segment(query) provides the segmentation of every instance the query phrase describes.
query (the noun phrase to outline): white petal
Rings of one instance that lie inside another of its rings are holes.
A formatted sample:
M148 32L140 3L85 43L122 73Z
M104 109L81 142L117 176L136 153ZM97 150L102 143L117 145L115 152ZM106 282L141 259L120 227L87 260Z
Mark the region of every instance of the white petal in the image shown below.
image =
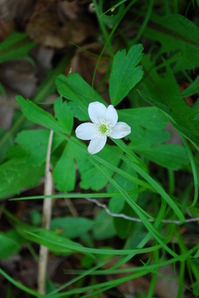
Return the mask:
M111 124L111 126L115 126L118 120L118 115L116 109L112 106L114 105L109 105L106 111L106 120L110 122Z
M110 135L110 137L114 138L115 139L119 139L124 137L131 133L131 127L127 124L123 122L118 122L112 129L112 131Z
M92 123L84 123L80 125L76 128L75 132L77 137L78 138L82 140L91 140L92 138L96 138L96 131L94 127L94 124Z
M98 137L91 140L88 147L88 152L91 154L95 154L102 150L106 143L107 137L105 136L101 137Z
M99 120L105 119L106 115L106 110L107 110L106 106L99 102L93 102L89 104L88 110L89 116L92 122L95 123Z

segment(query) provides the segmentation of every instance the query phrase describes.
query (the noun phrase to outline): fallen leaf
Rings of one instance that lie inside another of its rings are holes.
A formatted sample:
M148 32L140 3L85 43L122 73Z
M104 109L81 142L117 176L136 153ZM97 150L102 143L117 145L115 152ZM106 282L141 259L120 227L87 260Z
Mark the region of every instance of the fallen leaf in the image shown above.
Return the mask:
M42 45L47 47L58 48L63 48L69 45L70 42L78 44L82 43L86 39L91 35L93 31L93 27L88 19L81 16L77 19L71 19L65 18L63 21L63 14L61 17L59 13L58 14L59 8L56 3L52 3L54 4L49 5L46 9L34 14L31 18L27 26L26 27L26 31L30 38Z

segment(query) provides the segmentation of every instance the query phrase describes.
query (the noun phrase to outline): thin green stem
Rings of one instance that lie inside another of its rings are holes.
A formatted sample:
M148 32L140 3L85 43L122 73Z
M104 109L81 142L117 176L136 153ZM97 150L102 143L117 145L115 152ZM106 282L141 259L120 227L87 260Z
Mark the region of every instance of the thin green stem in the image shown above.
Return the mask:
M135 44L136 44L142 35L145 29L150 18L150 16L152 12L154 1L155 0L150 0L149 5L148 3L148 8L144 21L143 21L137 34L136 35L136 36L132 43Z
M107 47L108 43L109 44L112 37L114 33L119 25L121 21L132 5L136 2L138 1L136 0L132 0L134 1L130 1L130 2L121 15L114 27L109 35L103 48L101 52L97 61L93 75L92 82L92 88L94 85L94 83L97 70L98 66L104 52ZM96 3L96 0L94 0L94 3Z

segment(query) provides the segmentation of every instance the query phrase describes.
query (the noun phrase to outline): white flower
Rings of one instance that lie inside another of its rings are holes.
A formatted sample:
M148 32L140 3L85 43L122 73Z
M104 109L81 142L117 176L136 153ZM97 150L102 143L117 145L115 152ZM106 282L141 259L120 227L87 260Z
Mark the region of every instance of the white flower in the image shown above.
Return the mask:
M77 137L82 140L91 140L88 147L88 152L92 154L98 153L105 146L108 136L115 139L119 139L124 137L131 133L131 127L123 122L118 122L118 115L116 109L110 104L107 109L106 106L99 102L93 102L89 104L88 113L90 118L93 123L86 122L82 124L77 127L75 132Z

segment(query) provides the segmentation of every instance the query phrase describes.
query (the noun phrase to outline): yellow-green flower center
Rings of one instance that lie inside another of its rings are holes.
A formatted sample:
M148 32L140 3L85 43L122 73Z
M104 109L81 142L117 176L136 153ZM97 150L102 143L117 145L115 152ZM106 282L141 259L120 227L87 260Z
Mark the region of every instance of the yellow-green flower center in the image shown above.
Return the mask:
M103 134L107 134L106 133L108 129L106 125L105 124L101 124L99 127L99 131Z

